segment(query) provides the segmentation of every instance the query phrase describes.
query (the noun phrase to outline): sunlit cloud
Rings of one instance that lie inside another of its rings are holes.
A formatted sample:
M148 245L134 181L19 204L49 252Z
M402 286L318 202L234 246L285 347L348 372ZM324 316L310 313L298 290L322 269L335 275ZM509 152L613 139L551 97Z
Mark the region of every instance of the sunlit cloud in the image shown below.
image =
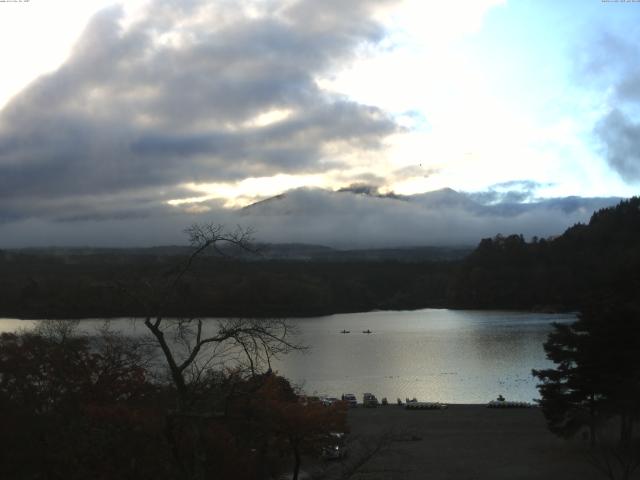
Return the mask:
M302 175L298 176L281 174L269 177L248 178L238 182L226 183L209 183L201 184L193 183L185 184L184 188L199 194L190 197L168 200L167 204L174 206L182 206L186 205L194 208L193 204L202 203L215 199L222 200L224 207L231 208L242 207L263 199L281 194L286 191L302 187L328 187L328 181L324 175Z
M509 194L509 199L553 198L571 195L608 197L633 195L640 177L637 134L640 122L638 40L614 35L640 19L638 8L613 9L598 5L581 8L573 0L560 4L498 0L425 1L421 0L353 0L348 2L305 0L216 2L157 0L134 0L118 6L110 0L67 0L63 9L57 2L3 5L0 20L0 59L6 67L0 80L0 228L15 222L68 222L180 215L231 215L234 209L303 188L415 196L449 187L464 193L502 195L494 186L516 180L537 185L527 195ZM314 195L297 194L295 198L307 201Z
M243 122L243 126L251 128L252 127L265 127L284 120L291 116L293 112L291 109L287 109L281 110L276 109L261 113L244 123Z

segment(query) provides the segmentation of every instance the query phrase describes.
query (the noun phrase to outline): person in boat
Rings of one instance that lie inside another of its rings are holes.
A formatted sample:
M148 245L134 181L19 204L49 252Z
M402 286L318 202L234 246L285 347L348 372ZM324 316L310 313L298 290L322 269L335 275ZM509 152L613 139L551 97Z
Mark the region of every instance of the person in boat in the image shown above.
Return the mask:
M497 397L497 401L502 402L506 401L505 400L504 396L501 394Z

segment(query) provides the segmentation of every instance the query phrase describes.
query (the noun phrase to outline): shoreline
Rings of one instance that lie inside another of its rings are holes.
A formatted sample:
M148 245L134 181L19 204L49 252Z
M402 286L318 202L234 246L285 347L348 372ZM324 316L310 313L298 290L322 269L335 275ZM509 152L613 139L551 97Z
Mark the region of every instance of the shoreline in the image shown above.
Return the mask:
M291 313L283 315L260 315L218 314L192 315L193 319L198 318L203 320L212 319L243 318L276 318L289 320L325 317L336 315L363 314L381 312L417 312L429 310L447 310L459 312L490 312L553 315L575 315L579 312L571 308L547 310L538 309L488 308L481 308L438 306L428 306L413 309L409 308L405 309L399 308L387 309L353 310L343 310L331 312ZM100 315L96 314L84 315L32 315L26 316L19 314L11 313L7 314L0 312L0 320L40 321L49 320L87 320L94 321L126 319L130 320L143 319L145 316L135 315ZM168 315L164 318L180 318L180 315Z

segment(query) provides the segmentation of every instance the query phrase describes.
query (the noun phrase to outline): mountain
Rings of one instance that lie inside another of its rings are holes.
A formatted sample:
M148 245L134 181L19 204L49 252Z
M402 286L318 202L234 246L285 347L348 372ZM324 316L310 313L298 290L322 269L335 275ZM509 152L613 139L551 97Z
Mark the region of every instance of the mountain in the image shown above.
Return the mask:
M245 207L238 212L238 221L254 227L259 240L268 243L289 243L318 244L345 250L408 247L422 245L456 247L476 245L482 238L501 233L507 235L514 233L521 234L528 238L535 236L546 237L558 235L575 223L587 222L593 211L616 204L620 198L593 198L571 197L538 199L522 202L510 200L514 196L491 197L445 189L414 195L380 194L375 188L362 187L332 191L320 189L299 188Z

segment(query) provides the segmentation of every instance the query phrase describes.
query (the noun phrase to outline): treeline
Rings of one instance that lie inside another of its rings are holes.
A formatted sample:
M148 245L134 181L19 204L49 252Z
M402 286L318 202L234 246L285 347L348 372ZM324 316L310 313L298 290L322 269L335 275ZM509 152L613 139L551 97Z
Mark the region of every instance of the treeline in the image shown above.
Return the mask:
M587 225L577 224L556 238L525 240L521 234L483 239L475 250L462 260L419 261L354 259L325 261L270 260L252 261L245 251L241 259L201 255L163 305L165 314L175 316L293 317L385 309L413 309L433 307L554 311L578 310L595 296L632 298L640 287L640 198L634 197L615 206L595 212ZM185 256L165 253L138 255L124 252L47 254L37 252L0 252L0 315L25 318L68 318L138 316L146 312L145 297L185 260Z
M448 297L448 304L460 308L503 308L549 310L569 310L578 309L598 298L633 299L640 289L640 198L634 197L615 206L595 212L587 225L577 224L558 237L551 239L534 239L529 243L520 235L500 236L482 240L476 250L464 261L451 284Z
M343 312L365 311L375 309L413 309L446 305L448 288L458 262L346 261L342 262L276 261L248 261L202 256L194 264L164 305L166 314L172 316L245 316L258 317L281 316L311 316ZM49 255L30 253L5 253L0 258L0 316L26 318L66 318L140 316L147 312L144 300L186 257L176 255L125 255L112 253L101 255Z

